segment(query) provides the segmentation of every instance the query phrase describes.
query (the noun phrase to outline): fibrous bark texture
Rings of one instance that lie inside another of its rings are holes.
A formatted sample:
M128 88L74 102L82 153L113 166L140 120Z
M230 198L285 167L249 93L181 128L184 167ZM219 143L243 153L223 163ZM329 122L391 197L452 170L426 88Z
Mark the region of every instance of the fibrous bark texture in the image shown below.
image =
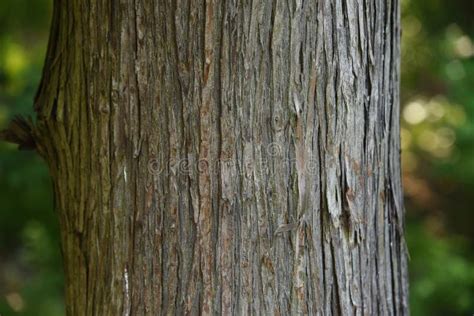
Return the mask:
M56 208L60 219L66 280L67 315L169 315L173 314L268 315L407 315L407 278L399 155L399 0L172 0L166 1L138 0L56 1L55 7L44 73L35 104L38 122L15 121L9 139L29 141L48 162L54 183Z

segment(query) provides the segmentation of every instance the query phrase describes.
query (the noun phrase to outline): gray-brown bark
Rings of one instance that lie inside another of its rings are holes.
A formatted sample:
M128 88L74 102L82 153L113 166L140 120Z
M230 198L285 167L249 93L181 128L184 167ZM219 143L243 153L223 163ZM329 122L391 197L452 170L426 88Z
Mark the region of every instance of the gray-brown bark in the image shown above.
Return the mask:
M399 158L399 0L268 0L252 1L182 0L158 1L144 0L56 1L45 70L36 101L37 123L16 121L5 137L21 143L32 143L49 164L55 188L55 199L61 225L68 315L250 314L371 315L408 315L406 258L403 237L403 210Z

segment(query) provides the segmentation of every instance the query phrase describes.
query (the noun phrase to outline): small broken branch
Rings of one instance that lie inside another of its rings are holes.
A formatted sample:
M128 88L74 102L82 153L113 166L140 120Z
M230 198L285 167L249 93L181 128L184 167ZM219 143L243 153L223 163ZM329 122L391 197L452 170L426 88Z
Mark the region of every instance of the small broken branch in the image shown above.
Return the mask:
M0 140L2 140L19 145L19 150L33 150L36 148L36 144L34 136L34 123L30 117L26 118L19 116L15 116L6 129L0 132Z

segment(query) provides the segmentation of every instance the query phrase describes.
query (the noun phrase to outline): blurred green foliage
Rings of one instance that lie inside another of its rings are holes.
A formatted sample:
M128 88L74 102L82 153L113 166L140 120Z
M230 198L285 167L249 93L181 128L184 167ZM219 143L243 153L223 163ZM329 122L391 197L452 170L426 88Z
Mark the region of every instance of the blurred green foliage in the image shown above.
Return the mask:
M63 280L59 246L57 219L53 209L51 185L46 166L34 152L18 151L15 146L1 142L0 148L0 315L42 315L47 316L64 315L63 296ZM1 0L0 5L0 128L4 127L14 114L32 115L32 101L39 82L46 48L51 10L51 1L43 0Z
M402 0L402 141L403 171L407 210L407 241L410 249L411 309L413 315L466 315L474 313L474 234L473 224L474 186L474 64L474 0ZM53 210L51 186L45 164L32 152L20 152L12 145L0 142L0 315L64 315L62 286L63 280L59 248L59 238L57 221ZM16 114L32 114L32 102L40 77L48 35L48 26L52 8L49 0L1 0L0 5L0 129Z
M442 238L434 238L429 229L419 222L408 222L407 237L411 255L410 272L413 277L410 285L411 305L411 311L413 315L469 315L473 309L474 273L473 257L469 252L464 240L458 237Z
M472 224L474 220L474 195L470 192L474 190L474 21L474 0L428 0L402 0L402 120L402 160L407 212L407 239L411 257L410 263L411 289L410 303L412 315L472 315L474 311L474 231Z

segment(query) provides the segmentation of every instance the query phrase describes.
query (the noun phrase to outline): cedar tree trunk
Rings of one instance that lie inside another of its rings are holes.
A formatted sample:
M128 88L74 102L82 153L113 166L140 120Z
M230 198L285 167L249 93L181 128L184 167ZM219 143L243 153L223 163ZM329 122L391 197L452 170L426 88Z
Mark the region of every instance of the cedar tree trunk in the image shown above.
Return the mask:
M198 315L408 315L407 269L399 154L399 46L400 24L399 0L67 0L56 0L48 50L42 80L35 102L36 120L16 118L2 135L6 139L37 150L49 165L55 192L55 206L59 215L66 282L67 315Z

